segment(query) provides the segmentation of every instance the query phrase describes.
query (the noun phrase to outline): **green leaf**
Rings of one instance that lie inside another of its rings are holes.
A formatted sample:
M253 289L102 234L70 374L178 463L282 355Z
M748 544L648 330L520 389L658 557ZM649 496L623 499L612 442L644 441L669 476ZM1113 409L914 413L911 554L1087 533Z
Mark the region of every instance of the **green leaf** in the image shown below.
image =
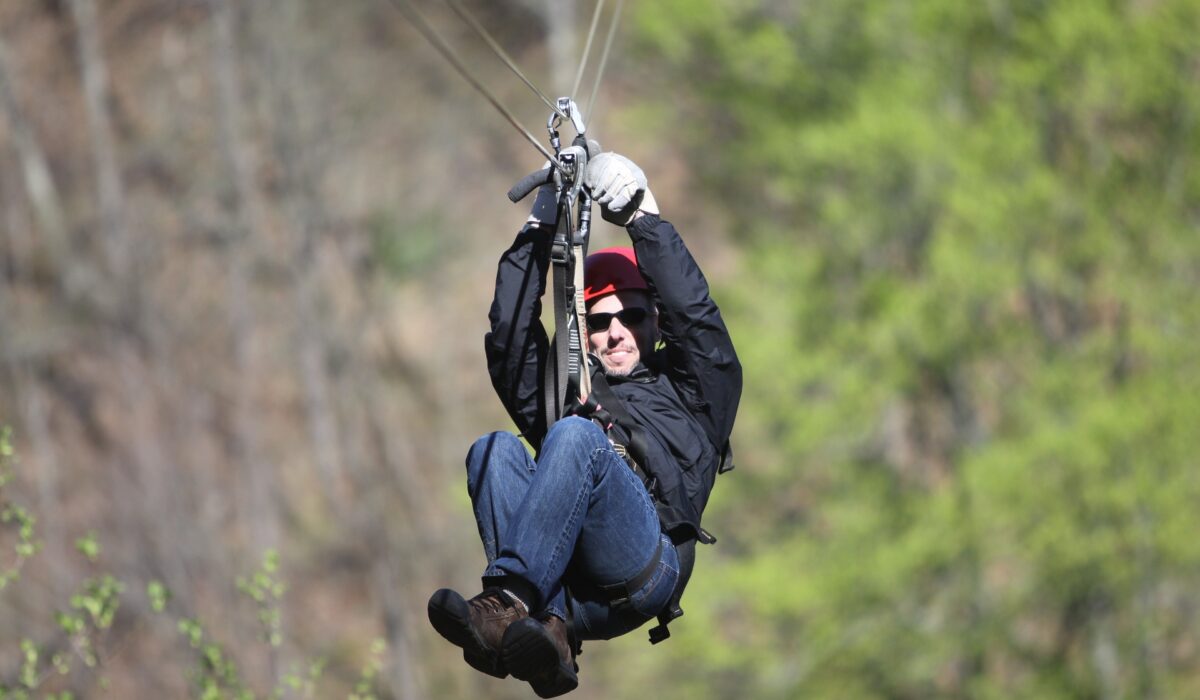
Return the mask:
M167 603L170 599L170 592L162 582L155 580L151 580L147 585L147 596L150 602L151 608L154 612L160 613L164 611Z
M89 531L89 533L83 537L79 538L75 541L75 548L91 562L95 562L100 554L100 546L97 540L97 534L93 531Z

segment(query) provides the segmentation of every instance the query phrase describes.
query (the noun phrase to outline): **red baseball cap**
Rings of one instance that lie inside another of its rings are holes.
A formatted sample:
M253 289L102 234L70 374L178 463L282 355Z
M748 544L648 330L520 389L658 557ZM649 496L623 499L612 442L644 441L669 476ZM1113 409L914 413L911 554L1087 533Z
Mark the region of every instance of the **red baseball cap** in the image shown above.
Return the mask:
M639 271L634 250L629 247L611 247L593 253L585 259L585 275L584 298L586 303L594 299L611 293L627 290L649 290L649 286Z

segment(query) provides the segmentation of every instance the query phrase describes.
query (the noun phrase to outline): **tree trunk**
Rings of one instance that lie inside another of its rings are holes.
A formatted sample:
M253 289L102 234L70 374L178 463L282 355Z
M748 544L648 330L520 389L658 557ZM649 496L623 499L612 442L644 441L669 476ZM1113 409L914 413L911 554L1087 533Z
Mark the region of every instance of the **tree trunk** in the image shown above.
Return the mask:
M251 174L250 150L242 128L245 111L243 106L239 76L238 50L235 39L235 15L231 0L211 0L214 44L212 67L217 90L219 138L227 185L221 194L229 219L230 234L223 239L227 262L227 306L233 358L235 460L247 483L249 523L255 552L280 547L279 518L274 492L275 480L271 465L262 455L261 431L254 399L258 394L257 369L253 354L253 340L258 322L254 297L249 280L261 218Z
M87 120L96 179L102 236L110 276L119 283L129 279L132 261L127 223L124 219L124 189L118 164L115 141L109 111L108 74L101 47L101 34L94 0L70 0L70 7L77 31L77 49L83 83Z
M160 384L170 375L168 342L143 305L141 270L135 258L133 240L109 107L109 77L101 42L101 27L94 0L70 0L71 14L76 26L78 55L82 79L103 240L114 323L104 330L103 347L117 367L115 375L130 424L130 447L127 456L133 463L138 480L132 494L113 482L113 503L133 502L118 510L119 527L129 534L140 533L153 557L150 562L139 552L133 556L138 567L163 570L172 589L185 596L191 588L180 551L168 540L184 529L187 516L175 502L177 492L169 486L177 478L178 468L162 441L169 408L162 405L150 377L157 377ZM137 544L139 538L124 540Z
M341 466L343 460L340 431L327 368L329 328L318 304L321 245L321 228L327 220L315 183L314 150L308 125L317 117L318 106L306 97L303 83L298 79L296 63L305 60L299 48L302 25L298 4L287 0L276 0L265 7L272 28L267 37L266 81L269 93L270 112L277 119L274 134L274 155L281 173L280 195L292 245L292 300L295 308L298 366L312 451L323 490L335 511L343 510L346 501Z
M47 257L70 293L71 283L68 234L58 189L52 177L44 151L19 102L17 84L7 55L8 48L0 36L0 105L7 120L20 161L24 184L38 226L43 235Z
M543 0L541 11L547 28L549 58L551 62L552 97L568 95L573 85L581 58L578 54L576 3L559 0Z

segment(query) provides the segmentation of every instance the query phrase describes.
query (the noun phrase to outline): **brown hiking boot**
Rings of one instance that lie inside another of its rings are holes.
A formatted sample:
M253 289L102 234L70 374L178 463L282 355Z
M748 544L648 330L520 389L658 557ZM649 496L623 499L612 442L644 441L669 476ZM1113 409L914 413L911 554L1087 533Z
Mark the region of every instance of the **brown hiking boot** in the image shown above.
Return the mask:
M463 649L464 660L475 669L498 678L504 678L509 674L500 658L501 641L505 632L514 622L528 618L528 611L524 603L500 588L489 588L468 601L451 589L442 589L434 593L428 604L428 616L433 627L447 640Z
M501 651L502 663L515 678L528 681L537 695L542 698L552 698L569 692L577 687L578 681L574 650L570 641L566 622L555 616L546 614L545 619L525 618L510 625L503 637Z

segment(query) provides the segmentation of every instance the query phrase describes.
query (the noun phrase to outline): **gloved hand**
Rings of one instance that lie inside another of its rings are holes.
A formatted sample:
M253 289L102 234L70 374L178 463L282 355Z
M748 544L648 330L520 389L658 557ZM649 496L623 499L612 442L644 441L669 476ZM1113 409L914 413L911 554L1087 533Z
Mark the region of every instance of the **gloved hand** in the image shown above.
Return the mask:
M557 219L557 207L556 186L554 180L539 187L526 224L551 231L555 230ZM546 161L542 169L549 167L550 163Z
M590 160L585 175L584 183L591 193L595 202L600 205L602 217L614 225L625 226L632 220L638 211L654 214L659 213L656 201L649 189L644 172L628 158L612 152L598 154Z

